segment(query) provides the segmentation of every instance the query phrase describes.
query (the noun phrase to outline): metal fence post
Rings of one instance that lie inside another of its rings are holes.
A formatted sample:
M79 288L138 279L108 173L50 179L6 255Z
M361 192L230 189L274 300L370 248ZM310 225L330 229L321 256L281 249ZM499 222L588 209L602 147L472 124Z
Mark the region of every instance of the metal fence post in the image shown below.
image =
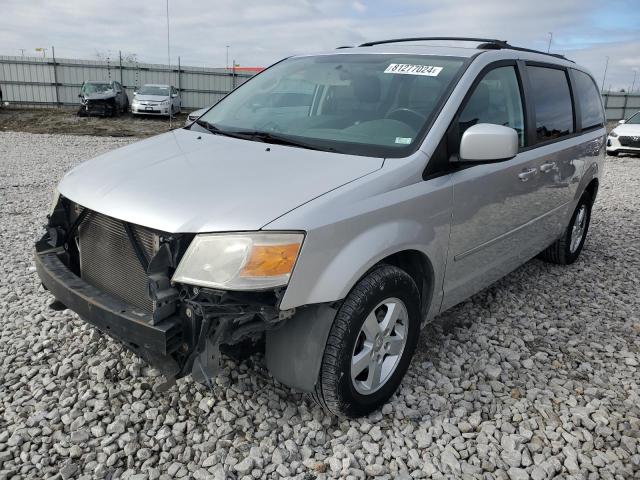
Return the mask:
M232 71L232 89L233 91L236 87L236 63L234 58L233 62Z
M60 106L59 95L59 89L57 75L57 65L55 55L55 51L54 46L51 47L52 51L53 71L54 75L55 93L55 98L56 106L58 107Z
M177 81L178 85L178 91L180 94L181 97L181 67L180 56L178 56L178 77Z
M124 86L123 81L123 73L122 58L121 51L119 51L119 61L120 79L120 84Z
M627 106L629 95L630 94L626 93L624 95L624 100L622 112L622 118L625 119L627 118Z

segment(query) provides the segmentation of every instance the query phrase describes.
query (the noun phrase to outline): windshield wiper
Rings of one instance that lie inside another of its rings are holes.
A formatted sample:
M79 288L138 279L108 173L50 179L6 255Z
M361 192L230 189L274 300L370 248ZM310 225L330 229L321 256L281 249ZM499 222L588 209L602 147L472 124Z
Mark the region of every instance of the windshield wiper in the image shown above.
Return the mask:
M266 143L297 147L312 150L332 152L337 152L339 151L331 147L313 145L308 143L293 139L289 137L262 131L232 131L231 134L236 135L240 138L245 138L249 140L257 140Z
M260 141L266 143L297 147L314 150L340 153L332 147L324 147L313 145L283 136L263 131L239 131L223 130L213 124L199 118L195 123L206 129L213 134L217 134L234 138L243 139L253 141Z
M246 137L235 132L223 130L219 128L215 125L206 121L201 119L197 119L194 123L196 123L200 126L208 130L210 133L219 135L228 136L234 138L246 139Z

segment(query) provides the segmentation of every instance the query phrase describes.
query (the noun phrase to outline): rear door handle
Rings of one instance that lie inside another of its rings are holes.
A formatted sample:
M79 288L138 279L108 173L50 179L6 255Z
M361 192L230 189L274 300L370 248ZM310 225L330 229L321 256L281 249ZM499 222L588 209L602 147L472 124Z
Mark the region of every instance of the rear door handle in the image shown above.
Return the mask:
M529 179L537 174L537 168L531 168L523 170L519 175L518 173L518 178L523 182L525 182L529 180Z
M550 172L551 171L555 168L556 164L555 162L549 162L551 163L546 163L541 165L540 167L540 171L544 173Z

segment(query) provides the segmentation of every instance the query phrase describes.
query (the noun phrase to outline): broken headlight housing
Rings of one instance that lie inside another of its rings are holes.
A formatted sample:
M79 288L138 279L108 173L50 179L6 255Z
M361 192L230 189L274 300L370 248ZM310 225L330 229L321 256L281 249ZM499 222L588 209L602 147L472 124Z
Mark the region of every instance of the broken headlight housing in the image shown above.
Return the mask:
M197 234L186 251L175 272L172 282L225 290L263 290L287 285L300 251L304 237L302 233L257 233L209 234Z
M56 187L53 193L53 194L49 210L48 211L48 215L50 216L53 214L56 207L58 203L60 197L60 193L57 187Z

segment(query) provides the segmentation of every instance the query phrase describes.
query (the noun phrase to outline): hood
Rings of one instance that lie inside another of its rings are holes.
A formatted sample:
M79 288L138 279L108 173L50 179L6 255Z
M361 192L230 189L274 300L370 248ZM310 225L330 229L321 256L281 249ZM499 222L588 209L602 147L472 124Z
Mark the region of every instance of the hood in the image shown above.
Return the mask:
M197 117L198 118L203 115L206 111L210 109L212 107L207 107L193 111L188 114L189 117L193 117L193 118Z
M618 135L623 136L640 136L640 124L622 124L617 126L614 130Z
M169 97L168 95L144 95L136 94L134 97L135 100L140 101L148 101L159 102L166 101L170 98Z
M113 98L117 95L114 91L108 91L110 92L97 93L87 94L83 94L83 97L88 100L101 100Z
M381 168L384 159L331 153L243 140L179 129L106 153L79 165L63 177L58 188L61 194L73 201L100 213L136 224L171 233L257 230L283 214L327 192Z

